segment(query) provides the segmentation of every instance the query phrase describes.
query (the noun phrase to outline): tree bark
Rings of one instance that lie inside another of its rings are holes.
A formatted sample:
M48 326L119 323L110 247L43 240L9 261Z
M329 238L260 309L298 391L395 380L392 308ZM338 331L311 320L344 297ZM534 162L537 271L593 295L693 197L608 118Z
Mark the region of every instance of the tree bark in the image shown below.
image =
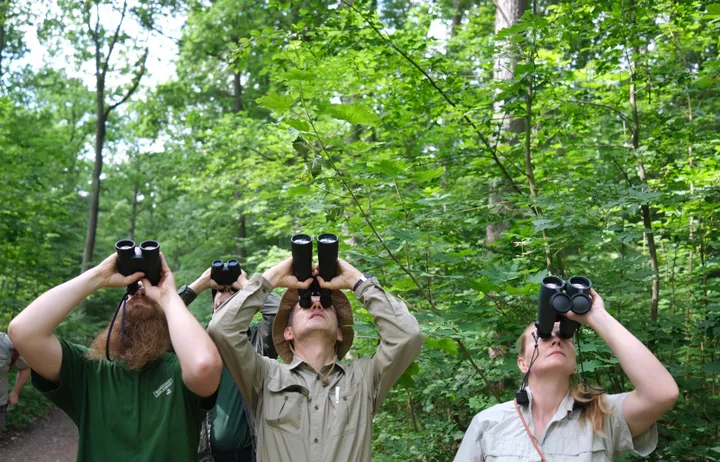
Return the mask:
M100 195L101 181L101 176L103 164L103 149L106 132L106 122L104 106L104 92L105 76L98 71L96 83L97 84L96 99L96 114L95 163L92 178L92 188L90 202L88 222L82 263L81 272L85 272L90 266L93 255L96 236Z
M241 209L237 221L238 230L237 237L237 244L236 253L241 264L243 264L246 256L245 242L246 234L246 217ZM240 72L234 72L233 87L234 106L232 111L236 114L243 110L243 103L242 96L243 88L240 79ZM240 191L236 191L234 195L237 202L243 197Z
M502 30L517 23L528 8L528 0L496 0L495 32L497 34ZM498 41L498 52L496 56L493 74L494 79L500 81L513 79L516 60L510 53L508 49L509 45L507 41ZM525 130L525 120L521 117L516 118L508 117L505 113L501 104L495 104L496 119L502 120L503 132L512 133L510 143L517 143L517 135ZM488 200L489 207L499 215L506 213L510 209L504 203L502 181L496 178L490 181L490 190ZM489 244L501 239L503 234L508 228L506 220L501 220L490 223L486 227L486 243Z
M238 113L243 110L243 88L241 82L241 76L239 72L233 72L233 93L234 101L233 112Z
M651 297L651 321L657 321L658 315L659 293L660 288L659 269L656 245L653 232L650 208L649 203L646 203L641 206L641 213L646 236L651 267L653 274L652 278ZM637 157L637 169L639 178L642 184L646 184L646 171L639 153L640 142L639 117L638 113L635 76L636 63L633 60L630 76L629 101L632 114L632 148ZM632 1L629 5L633 6Z
M106 78L112 53L119 39L122 26L127 10L128 0L124 0L119 22L108 44L108 50L103 61L102 52L102 34L100 30L100 17L99 8L96 4L96 23L94 29L91 24L89 8L93 6L87 2L85 12L89 33L95 48L94 52L96 77L96 118L95 161L93 175L88 224L81 268L81 272L85 272L89 268L93 257L97 226L101 185L101 177L103 162L103 150L106 132L106 125L109 114L115 109L126 102L134 93L137 89L146 69L145 64L150 50L146 48L144 55L136 63L137 68L131 85L120 100L106 107L105 100L105 92Z
M135 233L137 213L138 200L139 188L137 180L134 183L132 204L130 220L129 239L134 241L135 239L134 233Z
M451 37L455 37L462 22L464 11L463 4L463 0L453 0L453 15L451 25L451 29L450 33Z

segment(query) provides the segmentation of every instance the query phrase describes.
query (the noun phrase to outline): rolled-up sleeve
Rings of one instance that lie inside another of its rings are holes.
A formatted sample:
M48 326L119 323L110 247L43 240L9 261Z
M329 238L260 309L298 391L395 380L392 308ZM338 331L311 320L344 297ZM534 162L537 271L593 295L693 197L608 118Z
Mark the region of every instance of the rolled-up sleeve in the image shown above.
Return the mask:
M389 294L381 287L375 277L366 281L355 290L356 297L361 301L368 312L373 318L380 335L380 342L373 357L370 361L370 375L375 391L374 413L378 410L392 387L420 353L424 336L421 332L417 320L410 313L405 303Z
M213 316L208 328L208 334L215 343L225 366L237 385L248 405L254 410L262 389L266 367L264 358L256 353L248 338L247 332L254 315L263 304L270 294L273 288L271 284L259 274L255 274L244 288L220 306Z
M655 450L658 442L658 435L657 424L655 423L642 433L634 438L633 437L623 414L623 407L624 401L629 393L624 393L620 394L610 395L606 397L610 412L608 423L608 435L609 439L612 443L612 453L614 457L627 452L633 452L642 456L647 456Z

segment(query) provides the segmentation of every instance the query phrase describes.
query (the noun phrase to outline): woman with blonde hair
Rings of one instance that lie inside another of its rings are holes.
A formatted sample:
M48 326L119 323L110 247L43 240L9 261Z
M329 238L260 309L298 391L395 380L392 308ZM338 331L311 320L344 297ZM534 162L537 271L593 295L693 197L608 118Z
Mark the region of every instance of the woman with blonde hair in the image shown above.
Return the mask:
M568 311L566 316L594 330L608 345L635 388L632 392L606 396L593 388L571 383L576 373L575 347L571 339L563 339L559 335L557 322L552 335L545 339L539 338L534 325L528 326L519 340L517 364L522 373L527 374L527 394L530 402L525 405L514 400L496 405L479 413L473 418L455 458L455 462L506 461L522 462L533 461L563 462L568 461L608 461L625 452L634 452L645 457L656 448L658 436L655 422L673 406L678 397L678 387L670 374L655 356L634 336L606 311L603 299L592 289L592 309L586 314L581 316Z

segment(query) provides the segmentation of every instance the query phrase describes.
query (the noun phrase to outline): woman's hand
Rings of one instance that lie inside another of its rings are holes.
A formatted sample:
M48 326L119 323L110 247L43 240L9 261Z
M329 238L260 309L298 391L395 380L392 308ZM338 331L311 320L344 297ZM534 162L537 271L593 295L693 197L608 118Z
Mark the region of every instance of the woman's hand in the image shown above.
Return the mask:
M564 315L570 319L578 322L584 325L587 325L594 330L596 330L597 321L609 315L605 307L604 301L600 295L592 288L590 290L590 294L592 301L591 309L585 315L579 315L570 311Z

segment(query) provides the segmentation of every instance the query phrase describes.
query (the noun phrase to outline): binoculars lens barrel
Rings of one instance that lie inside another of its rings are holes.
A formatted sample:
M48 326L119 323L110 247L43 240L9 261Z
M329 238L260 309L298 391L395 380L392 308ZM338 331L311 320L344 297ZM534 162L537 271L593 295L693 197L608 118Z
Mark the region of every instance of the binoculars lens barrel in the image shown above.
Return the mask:
M211 265L211 279L221 286L230 286L237 280L241 273L241 268L237 260L232 259L225 263L221 260L214 260Z
M326 281L332 280L337 274L338 244L338 239L336 235L328 233L318 235L318 255L320 276Z
M592 286L590 279L582 276L575 276L570 278L567 283L560 278L555 276L544 277L541 283L539 298L537 327L539 336L543 338L551 337L555 322L559 322L560 326L558 335L562 338L571 338L580 325L578 322L569 319L563 315L570 311L577 314L586 314L590 309L593 301L589 295L589 290Z
M141 251L146 252L159 252L159 250L160 246L158 242L154 240L146 240L141 243L140 246Z
M572 306L572 311L577 314L586 314L591 309L592 303L592 299L590 296L590 288L592 287L592 283L588 278L581 276L573 276L568 281L567 293L571 296Z
M118 271L124 276L128 276L138 272L143 272L152 285L157 285L161 278L160 244L155 240L148 240L144 241L137 247L133 240L126 239L117 241L115 245L118 257L117 264ZM133 294L138 290L138 284L132 284L128 289L128 293Z
M592 283L588 278L581 276L572 276L568 281L568 286L569 284L568 291L571 292L576 293L579 291L588 291L592 287Z
M131 240L121 240L116 242L115 246L116 250L119 254L122 253L127 256L131 256L134 255L135 242Z
M293 272L296 278L300 281L304 281L312 277L312 256L313 248L312 239L309 235L303 234L299 234L291 237L291 247L293 262Z

